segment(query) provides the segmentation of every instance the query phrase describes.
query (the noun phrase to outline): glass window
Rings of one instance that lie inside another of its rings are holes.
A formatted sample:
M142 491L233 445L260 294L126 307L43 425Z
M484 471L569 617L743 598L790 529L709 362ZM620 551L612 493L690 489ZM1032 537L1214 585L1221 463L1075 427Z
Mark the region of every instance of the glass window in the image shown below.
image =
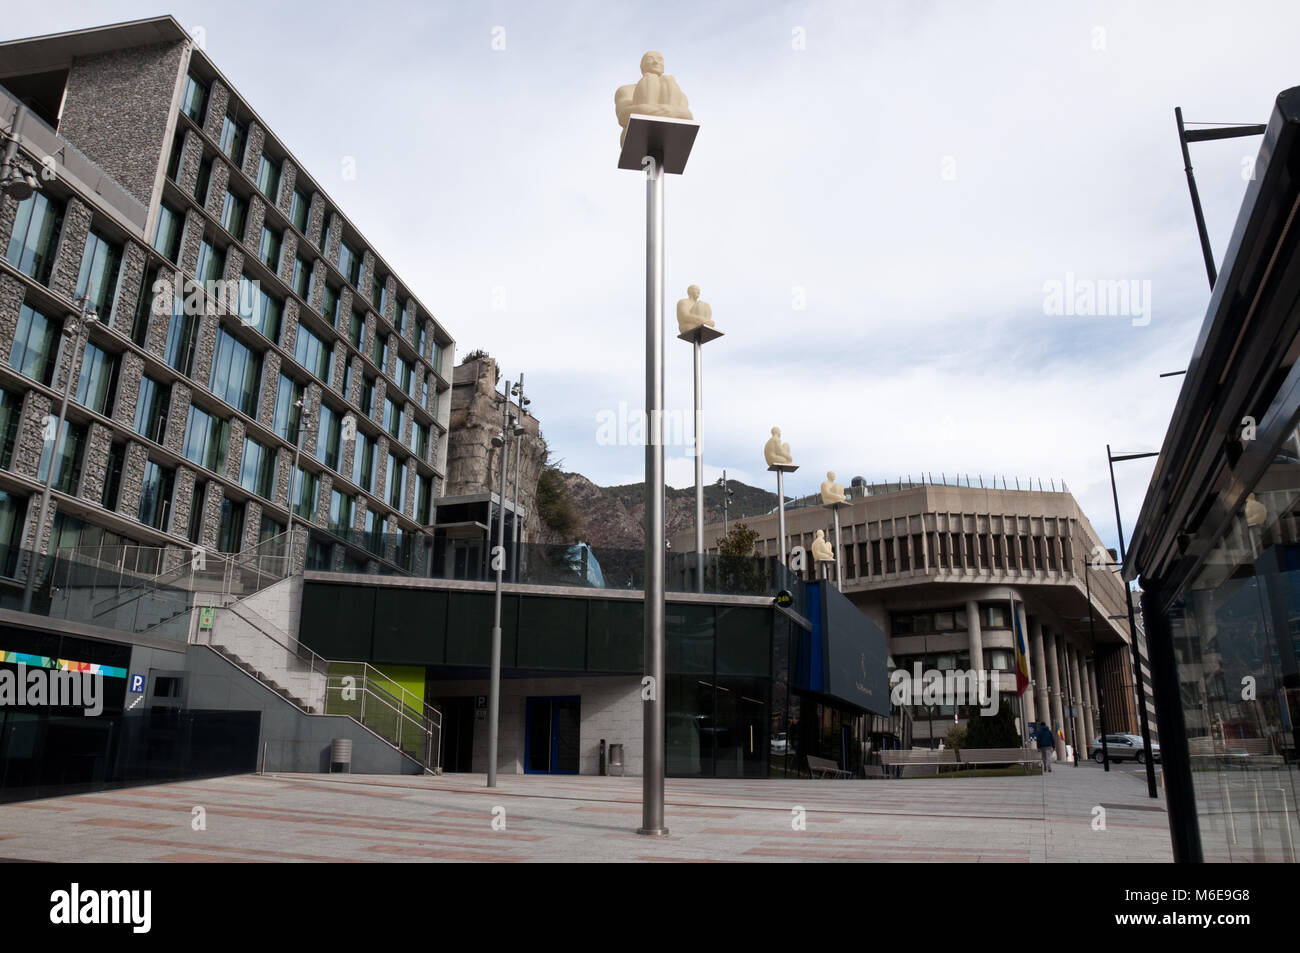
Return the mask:
M402 414L400 408L390 399L385 396L384 403L384 425L387 430L393 437L400 437Z
M352 529L354 515L354 499L349 495L342 493L336 489L331 492L328 523L329 530L338 533L343 533Z
M22 304L9 359L10 366L16 371L32 379L47 385L51 383L58 344L58 333L52 319L28 305Z
M429 437L429 425L416 423L412 429L414 437L414 445L413 449L417 457L422 460L427 460Z
M255 416L260 385L262 359L260 355L235 338L224 328L220 328L210 378L210 388L215 395L250 416Z
M184 214L164 202L160 206L153 244L153 248L173 263L177 263L184 223Z
M185 148L183 131L179 126L173 139L172 147L170 152L166 174L169 179L179 184L179 177Z
M406 476L406 466L395 454L389 454L388 468L386 474L386 494L390 506L400 511L403 504Z
M9 264L43 284L48 284L58 237L61 229L63 205L38 190L18 205L6 256Z
M264 224L260 238L258 256L263 263L274 272L278 273L280 256L282 244L282 232Z
M374 411L374 396L375 380L367 376L363 380L360 398L360 407L367 416L371 416Z
M134 421L134 429L137 434L158 443L162 443L167 416L170 394L167 386L146 375L142 375L141 383Z
M426 352L428 329L428 321L421 321L419 325L418 342L418 351L420 356L423 356Z
M337 327L339 318L339 293L337 288L333 288L326 284L324 294L321 298L320 314L330 323L330 327Z
M295 259L292 277L292 287L296 294L305 301L310 301L311 291L312 263L298 254ZM326 294L328 295L328 285Z
M260 159L257 180L258 187L267 198L274 204L278 202L281 177L281 164L264 153Z
M158 280L158 267L144 269L138 291L135 309L130 330L130 338L138 346L145 348L155 302L155 286Z
M415 517L417 521L423 525L430 525L431 519L432 479L416 473L416 510Z
M349 340L353 347L360 348L362 338L364 333L365 321L364 314L354 309L351 314L349 329Z
M227 498L223 498L221 506L221 515L218 529L217 548L219 552L232 553L239 552L242 548L242 542L245 507L243 503Z
M143 485L137 516L140 522L160 530L165 528L167 512L171 502L172 489L174 482L174 471L152 460L146 460ZM196 493L193 509L201 509L201 497Z
M226 254L225 250L214 246L206 236L200 243L200 249L196 269L196 277L214 297L212 284L221 279L223 274Z
M212 158L202 158L200 164L194 187L194 197L200 205L207 206L207 196L211 177L212 163Z
M299 404L303 395L303 386L282 373L279 377L272 428L280 437L292 443L297 443L300 409Z
M38 482L44 483L49 477L52 458L54 463L53 489L71 495L76 494L81 474L86 433L86 427L66 420L59 433L57 452L54 438L46 440L43 446L38 471Z
M433 346L433 350L430 363L433 370L440 375L445 376L443 370L443 348L441 344L435 341Z
M120 441L111 443L108 459L105 479L100 502L103 507L112 510L116 509L121 483L121 477L125 466L126 444Z
M338 256L338 267L340 271L354 287L359 284L361 265L361 256L344 242L340 242Z
M181 111L197 124L202 125L208 99L208 85L190 74L188 74L182 96Z
M373 492L374 459L376 448L375 442L367 436L359 432L356 436L352 477L352 481L367 492Z
M197 351L198 336L200 319L198 315L187 314L183 299L180 294L174 294L172 312L164 352L164 357L168 364L186 376L191 375Z
M241 461L240 485L266 499L271 499L273 490L275 474L275 454L273 450L251 437L244 437Z
M322 219L322 230L319 248L323 254L327 252L330 241L330 230L331 214L328 209L324 209Z
M111 323L113 302L120 270L121 246L110 241L92 228L88 237L81 264L75 294L78 299L85 297L97 313L100 321L107 325Z
M385 314L387 301L386 283L377 273L372 280L372 301L375 305L377 311L381 314Z
M386 372L388 349L387 339L382 329L376 324L372 355L373 360L380 370Z
M268 294L261 286L260 281L250 278L246 273L241 275L238 306L240 316L244 323L258 329L264 336L273 341L278 337L283 306L282 302Z
M242 238L247 215L247 201L227 189L222 214L222 225L237 239Z
M191 502L186 531L186 536L193 544L198 544L201 540L203 529L203 505L207 494L208 480L196 480L191 493Z
M286 531L285 525L267 515L263 515L259 535L259 543L264 543L282 534Z
M220 148L231 160L237 166L242 166L247 130L245 125L237 122L228 115L224 117L219 144Z
M317 460L337 471L339 467L341 443L341 414L323 403L320 407L318 433L315 454Z
M0 468L8 469L11 463L13 450L15 444L21 417L22 396L0 388Z
M9 578L13 578L17 569L27 505L26 497L6 491L0 491L0 573Z
M310 196L299 189L295 189L291 206L290 218L300 233L306 234L309 222L310 210Z
M75 400L84 406L101 414L109 415L114 397L117 380L118 358L114 355L110 355L94 344L87 342L85 347L76 389Z
M215 472L222 472L225 464L228 436L228 425L227 421L209 414L195 406L191 405L187 422L182 453L191 462Z
M413 362L399 355L397 361L397 374L399 383L403 390L409 395L413 396L413 387L415 379Z
M295 345L295 358L299 364L303 366L322 380L329 381L332 362L332 353L320 338L304 326L299 325Z
M295 472L295 477L291 497L294 514L306 520L311 520L315 513L318 488L318 477L314 473L298 468Z

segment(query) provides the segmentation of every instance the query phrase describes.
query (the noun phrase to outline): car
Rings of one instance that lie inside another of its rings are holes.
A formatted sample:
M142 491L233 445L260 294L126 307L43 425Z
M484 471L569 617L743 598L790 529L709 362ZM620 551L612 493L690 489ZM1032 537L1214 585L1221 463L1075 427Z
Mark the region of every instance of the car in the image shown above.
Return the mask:
M1106 753L1110 761L1115 762L1126 760L1133 760L1140 764L1146 763L1147 751L1141 736L1124 733L1106 735ZM1102 740L1099 735L1089 745L1089 756L1099 764L1103 763L1104 757L1102 746ZM1152 759L1157 763L1162 762L1159 743L1153 743L1151 747Z

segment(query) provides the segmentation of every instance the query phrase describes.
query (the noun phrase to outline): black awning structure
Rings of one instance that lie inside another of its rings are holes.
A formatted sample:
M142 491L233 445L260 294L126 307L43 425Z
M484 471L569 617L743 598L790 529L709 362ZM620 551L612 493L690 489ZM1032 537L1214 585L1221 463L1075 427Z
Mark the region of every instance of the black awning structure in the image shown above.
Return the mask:
M1272 461L1272 448L1295 426L1300 404L1300 162L1300 86L1279 93L1261 145L1255 179L1250 181L1134 532L1124 578L1142 577L1144 590L1168 596L1164 604L1152 608L1162 611L1217 541L1252 486Z

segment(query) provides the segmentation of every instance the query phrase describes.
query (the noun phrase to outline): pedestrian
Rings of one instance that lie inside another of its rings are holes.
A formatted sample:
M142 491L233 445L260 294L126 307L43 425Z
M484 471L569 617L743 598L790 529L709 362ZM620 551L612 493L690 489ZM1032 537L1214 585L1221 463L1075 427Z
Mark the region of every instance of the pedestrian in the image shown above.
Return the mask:
M1054 748L1054 740L1051 731L1045 722L1040 722L1035 733L1035 739L1038 746L1044 773L1051 772L1050 758Z

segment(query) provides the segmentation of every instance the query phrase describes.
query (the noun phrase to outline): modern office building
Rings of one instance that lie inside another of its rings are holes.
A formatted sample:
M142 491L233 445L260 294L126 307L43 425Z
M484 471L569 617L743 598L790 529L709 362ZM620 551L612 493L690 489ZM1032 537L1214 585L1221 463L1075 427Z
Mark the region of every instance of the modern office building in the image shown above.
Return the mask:
M1164 779L1175 861L1297 861L1300 838L1300 770L1297 765L1296 728L1300 707L1300 425L1300 240L1294 215L1300 196L1300 86L1278 95L1231 239L1215 280L1208 307L1133 535L1126 575L1141 581L1164 763Z
M1010 706L1023 721L1045 720L1060 730L1057 755L1065 757L1065 744L1088 743L1101 732L1134 732L1138 729L1132 658L1122 585L1099 538L1072 495L1064 490L1030 490L909 483L870 485L860 479L848 488L849 504L840 514L841 534L835 548L843 576L842 593L887 635L891 670L996 671L1002 706ZM835 543L832 514L815 496L786 503L789 548L803 547L808 559L803 578L836 578L833 564L814 564L809 551L818 530ZM968 724L972 706L913 704L899 721L911 734L897 739L902 745L937 746L953 724ZM1014 613L1018 616L1027 651L1032 689L1016 697ZM758 533L757 552L778 554L776 513L740 520ZM705 528L705 550L716 553L721 524ZM694 546L690 532L672 538L673 551Z
M16 157L38 173L39 188L20 201L8 194L0 205L0 371L3 447L0 457L1 547L161 546L187 560L193 547L234 554L296 530L295 558L317 567L390 563L411 558L406 540L428 531L445 469L452 338L209 58L170 16L0 44L0 116L19 123ZM57 414L65 387L71 391L67 425L56 438L46 419ZM41 489L53 468L52 498L45 525L36 527ZM85 334L60 334L78 327L83 304L98 316Z
M0 43L0 118L6 131L0 221L0 667L7 676L33 667L103 677L106 702L98 718L58 709L0 708L0 797L276 764L318 771L333 739L350 740L358 769L410 772L436 763L436 716L407 693L400 671L328 667L295 641L304 568L426 576L431 571L434 512L446 465L452 337L333 199L173 18L159 18ZM359 677L366 717L326 686L329 678Z

